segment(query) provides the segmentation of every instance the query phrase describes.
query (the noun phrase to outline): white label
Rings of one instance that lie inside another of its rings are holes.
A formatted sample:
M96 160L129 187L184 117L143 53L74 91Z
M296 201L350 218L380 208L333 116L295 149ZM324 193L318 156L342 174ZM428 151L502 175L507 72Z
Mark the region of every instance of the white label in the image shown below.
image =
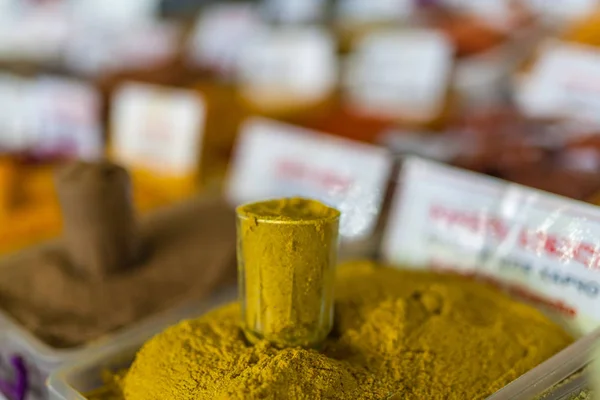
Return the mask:
M23 151L29 146L31 141L25 126L25 112L27 81L22 78L7 74L1 74L0 79L0 149L15 152Z
M57 156L93 159L101 156L103 151L102 138L102 128L100 118L100 94L91 86L85 83L64 78L46 77L31 80L3 74L0 78L0 130L2 134L0 138L0 149L16 152L26 152L41 157L53 157Z
M268 17L282 23L309 23L319 21L324 17L326 2L323 0L263 0L266 13Z
M14 16L16 12L16 10L18 6L17 0L0 0L0 20L4 21L5 20L10 18Z
M13 15L0 18L0 57L8 59L27 60L40 62L57 60L65 44L70 32L70 22L67 11L62 8L60 3L49 3L43 6L33 7L26 7Z
M578 119L587 122L600 123L600 50L590 46L562 43L548 43L542 54L530 74L525 80L520 88L517 98L520 106L525 113L533 117L557 117Z
M93 86L86 83L62 78L44 77L32 82L29 86L28 95L29 99L25 117L26 122L32 129L30 139L34 144L31 150L34 154L44 157L53 156L71 156L87 159L95 159L101 157L103 152L102 129L100 118L100 95Z
M336 83L337 75L337 67L334 41L329 34L318 28L285 28L277 30L265 30L255 36L244 49L241 58L239 68L242 89L247 97L254 99L258 102L284 98L292 98L301 101L312 101L321 99L332 91Z
M179 27L169 23L148 23L126 28L79 25L67 42L64 57L68 67L80 73L92 75L105 73L116 70L131 69L150 69L173 58L178 50L181 33Z
M387 151L378 147L331 136L297 127L261 119L253 119L246 123L242 130L228 184L228 198L236 204L276 197L297 196L311 197L336 207L342 212L340 231L343 237L355 239L367 236L373 231L382 203L392 165L392 161Z
M525 0L529 7L529 8L538 14L547 19L554 22L568 22L585 16L593 12L600 4L598 0Z
M409 114L421 119L431 118L441 111L446 92L452 63L452 45L442 33L432 30L413 30L411 31L392 31L374 32L363 39L359 45L356 53L351 56L344 82L350 102L353 106L367 113L395 116Z
M453 269L468 274L474 273L498 280L513 287L525 288L527 292L547 300L556 308L571 316L576 316L582 328L589 329L600 321L600 309L597 305L600 297L600 211L597 207L444 165L413 158L405 161L399 180L403 184L395 198L383 245L383 254L388 261L407 267Z
M107 71L115 61L114 50L119 37L118 32L109 29L87 26L84 24L76 27L73 35L69 37L66 43L64 57L66 66L72 71L82 74L94 76L99 75Z
M442 4L453 9L457 12L471 14L486 20L487 23L499 28L506 28L510 26L510 18L513 13L512 9L511 0L442 0ZM541 0L546 2L548 0Z
M123 33L117 40L114 57L113 68L117 69L122 68L151 68L157 64L168 60L176 55L181 37L181 32L178 26L167 23L152 23L143 25L136 29L129 29Z
M193 91L134 83L129 83L120 87L114 95L112 112L113 150L116 159L131 167L136 167L151 170L156 173L169 176L184 176L197 170L200 156L200 150L205 118L205 106L200 96Z
M337 4L337 17L343 21L347 21L351 23L361 23L381 21L387 21L406 18L412 15L416 9L414 0L340 0Z
M188 47L190 61L194 64L219 70L227 74L234 72L242 49L241 43L254 35L261 25L260 18L255 6L247 3L232 3L230 4L216 4L201 13L197 22Z
M160 0L71 0L73 16L75 20L94 25L131 26L139 23L143 23L155 19L158 13Z

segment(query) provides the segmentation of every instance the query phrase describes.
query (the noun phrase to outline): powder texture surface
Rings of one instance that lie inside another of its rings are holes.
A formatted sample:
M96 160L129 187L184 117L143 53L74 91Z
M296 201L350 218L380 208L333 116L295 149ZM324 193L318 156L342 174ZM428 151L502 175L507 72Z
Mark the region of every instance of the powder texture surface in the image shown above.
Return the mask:
M65 348L81 345L159 312L207 296L223 279L235 276L235 212L219 200L192 201L162 211L141 222L140 231L145 247L145 260L123 272L111 274L103 280L90 280L76 272L70 264L64 249L60 244L44 249L29 252L3 263L0 269L0 307L35 335L51 346Z
M240 312L238 304L230 304L197 319L184 321L149 340L138 353L123 382L124 400L283 399L385 399L391 397L405 399L483 399L548 358L572 342L570 335L531 306L517 302L493 287L462 277L379 267L369 262L356 262L337 269L334 330L320 351L298 348L276 349L264 341L252 346L245 339L239 326Z

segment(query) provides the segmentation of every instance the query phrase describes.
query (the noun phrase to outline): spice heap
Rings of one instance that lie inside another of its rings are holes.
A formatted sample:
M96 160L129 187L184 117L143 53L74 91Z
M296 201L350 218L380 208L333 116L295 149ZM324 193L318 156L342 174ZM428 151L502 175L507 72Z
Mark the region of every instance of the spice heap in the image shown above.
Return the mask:
M197 319L182 322L151 339L141 349L121 385L124 400L170 399L174 400L195 399L384 399L392 395L405 399L483 399L571 343L570 336L533 307L515 301L493 287L459 276L387 268L370 262L356 262L338 268L335 289L335 322L333 330L320 351L297 348L278 349L264 340L250 346L240 328L240 307L236 304L228 305Z
M33 250L5 262L0 270L0 307L50 346L67 348L81 345L134 322L174 306L206 296L234 267L235 247L234 212L220 200L193 201L159 212L138 223L132 214L129 180L124 170L118 167L101 163L97 164L79 164L71 167L58 176L58 188L65 219L65 245L58 244Z
M280 347L298 346L311 347L321 343L329 333L333 322L333 284L337 255L338 228L340 212L313 200L298 198L289 198L248 204L238 208L238 260L243 314L242 318L244 330L249 340L255 342L263 338Z

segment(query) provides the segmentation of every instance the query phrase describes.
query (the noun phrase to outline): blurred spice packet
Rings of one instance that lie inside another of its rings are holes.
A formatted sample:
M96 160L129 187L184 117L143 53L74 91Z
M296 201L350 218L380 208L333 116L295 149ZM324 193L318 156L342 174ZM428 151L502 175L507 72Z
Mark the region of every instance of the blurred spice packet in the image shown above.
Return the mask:
M539 59L535 63L530 73L518 82L516 89L516 101L523 113L532 118L548 119L571 120L581 121L598 126L600 122L597 112L597 108L600 101L598 88L594 84L600 75L600 52L596 47L584 44L572 43L553 39L545 41L541 47Z
M74 73L88 77L100 76L110 74L116 71L137 69L146 70L163 65L174 59L177 54L182 36L182 28L173 22L149 21L148 22L131 26L107 25L93 25L78 24L73 28L75 32L66 42L63 58L67 68Z
M0 1L0 62L7 63L15 62L33 65L48 64L56 64L59 60L67 39L71 31L67 2L55 1L36 2L30 1L26 2Z
M558 1L538 0L525 0L525 2L529 8L545 22L559 26L571 23L593 12L598 5L597 0L562 0Z
M87 25L129 27L155 21L159 13L160 0L139 0L117 1L95 0L75 0L69 2L71 13L76 21L80 21Z
M393 119L399 119L419 123L429 122L439 116L444 107L453 64L452 55L454 50L453 45L445 35L434 29L412 29L406 30L386 29L369 33L359 40L355 49L346 61L342 79L342 87L344 100L352 109L361 114Z
M38 159L48 159L61 157L74 158L95 159L101 156L103 152L102 127L99 92L90 84L76 79L48 75L35 78L26 78L3 73L0 77L0 127L2 131L0 142L0 149L12 152L26 152Z
M155 187L168 187L169 196L178 199L188 196L195 192L200 174L200 167L206 120L206 109L204 97L192 90L127 81L115 89L112 99L110 124L113 135L109 153L116 160L130 169L135 181L146 182Z
M239 92L244 102L252 109L271 115L283 114L326 102L334 92L338 81L338 61L336 53L335 37L326 29L314 26L300 27L290 27L262 27L248 37L238 56L236 75L239 80Z
M37 157L47 158L63 156L81 158L92 160L100 158L103 153L103 148L100 94L94 87L85 82L67 78L47 76L31 81L29 91L25 118L31 130L33 146L31 152Z
M349 241L366 239L372 236L377 224L392 168L393 161L388 151L381 147L329 135L319 132L265 119L255 118L248 121L242 128L227 184L227 198L235 205L267 198L299 196L310 197L336 207L341 211L340 234L343 239Z
M263 24L260 18L259 11L255 5L248 3L236 3L228 2L209 5L199 16L192 33L186 44L186 61L193 67L204 68L216 73L225 78L233 78L236 66L239 60L242 50L240 43L245 41L249 36L255 34L257 30L261 28Z

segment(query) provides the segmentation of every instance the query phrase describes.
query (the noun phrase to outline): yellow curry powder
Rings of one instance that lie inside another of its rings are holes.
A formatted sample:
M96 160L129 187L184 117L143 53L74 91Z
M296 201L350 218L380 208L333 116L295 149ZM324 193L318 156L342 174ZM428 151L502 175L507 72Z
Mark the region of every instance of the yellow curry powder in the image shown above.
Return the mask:
M254 342L264 339L280 347L301 346L310 347L322 342L329 333L333 322L333 281L336 266L339 212L316 201L300 198L289 198L252 203L238 208L238 264L243 327L248 339Z
M149 340L141 349L122 383L124 400L271 399L275 400L296 399L385 399L391 396L404 399L483 399L570 344L572 337L531 306L517 302L491 286L458 276L388 268L364 261L338 267L335 288L335 327L320 351L298 348L278 349L264 340L252 345L247 342L240 328L240 307L236 304L230 304L197 319L184 321Z

